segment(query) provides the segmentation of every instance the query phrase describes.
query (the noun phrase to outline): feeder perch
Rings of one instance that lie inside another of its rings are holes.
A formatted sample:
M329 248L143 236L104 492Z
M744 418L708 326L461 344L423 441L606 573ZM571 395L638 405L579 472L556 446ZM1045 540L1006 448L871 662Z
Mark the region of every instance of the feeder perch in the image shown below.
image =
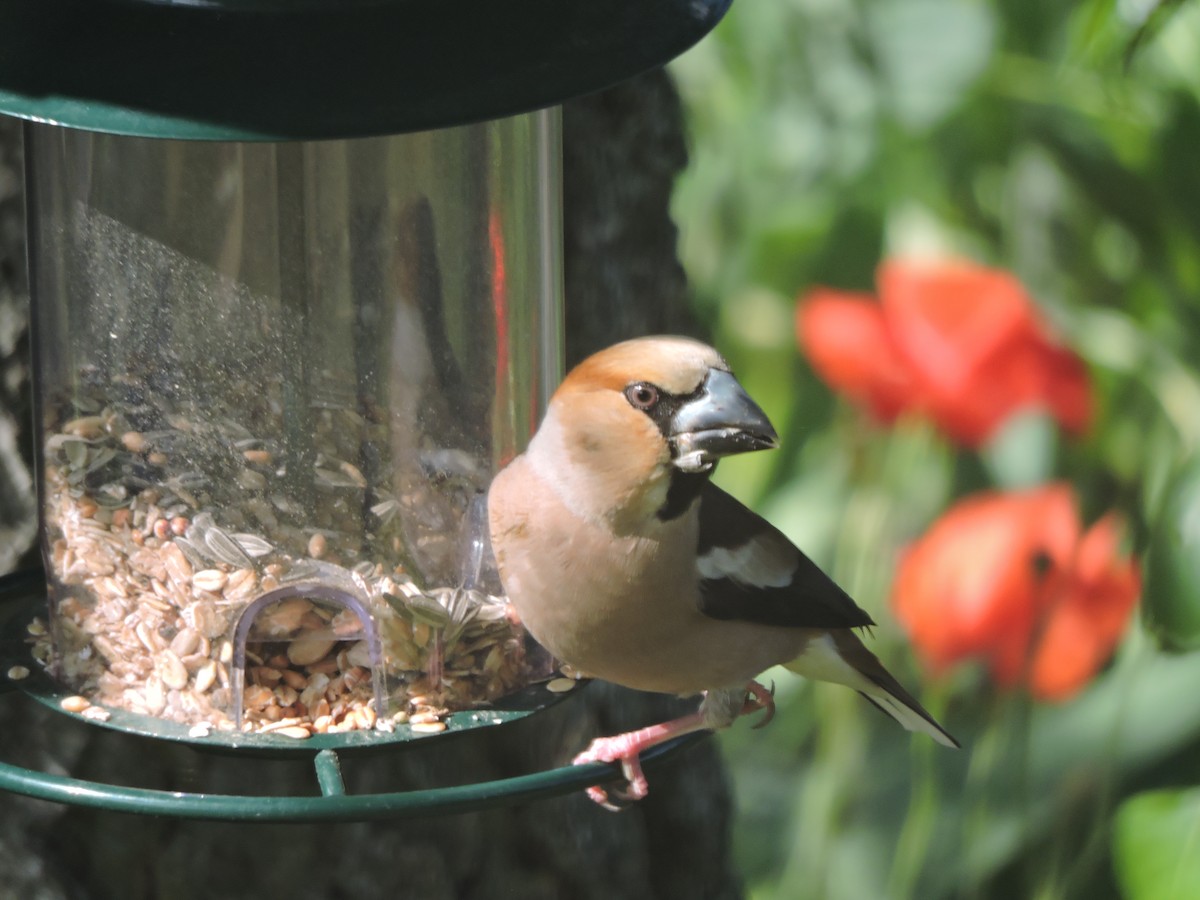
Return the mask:
M486 549L486 489L493 472L525 444L561 371L560 102L665 63L715 26L730 0L629 0L589 6L549 0L65 0L0 8L0 113L23 117L43 572L0 580L0 691L22 693L86 724L223 751L311 756L320 796L259 798L183 794L89 783L0 764L0 789L63 802L182 817L295 821L378 818L463 810L558 793L619 778L612 766L570 767L495 783L387 795L347 796L337 754L499 725L538 711L563 696L508 611Z

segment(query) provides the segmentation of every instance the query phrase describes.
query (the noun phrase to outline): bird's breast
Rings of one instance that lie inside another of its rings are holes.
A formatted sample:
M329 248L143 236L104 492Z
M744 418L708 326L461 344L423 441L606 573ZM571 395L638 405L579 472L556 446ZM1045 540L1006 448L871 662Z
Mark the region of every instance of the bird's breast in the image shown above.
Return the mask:
M555 657L590 675L638 689L685 694L744 682L775 663L786 661L803 644L798 635L756 624L713 620L699 612L696 564L697 527L694 515L650 524L645 534L616 536L602 522L581 518L569 510L534 472L511 480L506 469L493 485L490 505L493 544L506 593L527 629Z

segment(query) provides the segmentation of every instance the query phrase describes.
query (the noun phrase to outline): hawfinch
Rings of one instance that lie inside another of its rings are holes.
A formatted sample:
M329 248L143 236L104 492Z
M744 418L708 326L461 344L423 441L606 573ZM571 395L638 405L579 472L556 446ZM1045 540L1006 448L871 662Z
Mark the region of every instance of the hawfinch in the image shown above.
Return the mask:
M685 732L728 727L742 713L773 708L770 693L753 679L778 663L803 676L848 685L912 731L923 731L945 746L959 745L887 671L853 631L875 624L862 609L779 531L709 481L719 458L778 446L776 431L715 350L690 338L652 337L625 341L591 356L571 371L551 399L544 419L525 452L498 473L489 491L490 535L503 587L526 629L554 656L584 674L639 690L705 697L695 714L638 731L596 740L575 762L620 762L628 783L625 797L637 800L648 792L638 754ZM595 786L588 793L608 806L606 792Z

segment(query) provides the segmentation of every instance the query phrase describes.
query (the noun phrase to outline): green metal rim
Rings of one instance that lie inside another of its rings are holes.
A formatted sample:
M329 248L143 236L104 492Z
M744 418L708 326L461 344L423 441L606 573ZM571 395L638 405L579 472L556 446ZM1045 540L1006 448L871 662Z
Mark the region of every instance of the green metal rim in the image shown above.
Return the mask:
M666 63L698 41L720 21L732 0L612 0L593 4L556 0L198 0L41 0L0 4L0 113L87 130L148 137L237 141L343 139L445 127L532 111L598 90Z
M387 820L465 813L564 795L595 785L609 785L623 780L616 765L596 764L563 767L543 772L476 784L391 793L356 795L329 793L318 796L263 797L176 792L108 785L35 771L0 763L0 790L58 803L121 812L179 818L237 822L292 823ZM641 759L650 772L678 751L704 738L705 734L692 734L646 752Z

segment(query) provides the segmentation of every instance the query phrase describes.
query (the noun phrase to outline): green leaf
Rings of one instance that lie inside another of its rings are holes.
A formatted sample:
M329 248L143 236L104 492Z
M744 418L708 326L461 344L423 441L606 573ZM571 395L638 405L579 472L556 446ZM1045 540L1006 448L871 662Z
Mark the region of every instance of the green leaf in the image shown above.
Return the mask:
M1146 792L1135 796L1123 803L1116 813L1114 839L1115 865L1123 896L1128 900L1188 900L1200 896L1200 788Z
M1002 489L1015 490L1033 487L1051 479L1057 433L1054 420L1045 412L1038 410L1027 410L1011 417L982 450L982 457L997 486Z
M1146 558L1143 610L1147 626L1166 647L1177 650L1200 650L1200 456L1182 469L1165 492L1163 505L1154 528Z
M984 70L991 55L995 26L991 9L984 4L966 4L949 0L911 0L905 3L873 4L867 7L876 52L884 82L890 90L892 110L902 123L913 130L921 130L934 124L961 102L971 84Z

